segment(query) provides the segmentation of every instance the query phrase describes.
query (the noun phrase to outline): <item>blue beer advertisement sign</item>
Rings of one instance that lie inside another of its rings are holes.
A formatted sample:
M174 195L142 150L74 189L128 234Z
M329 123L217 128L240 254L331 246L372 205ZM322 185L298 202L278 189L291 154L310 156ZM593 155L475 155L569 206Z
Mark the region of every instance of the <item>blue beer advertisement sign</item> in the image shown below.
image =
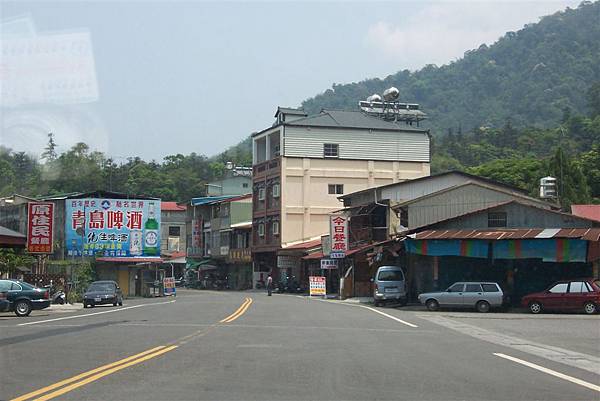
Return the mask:
M82 199L67 199L65 207L65 232L67 255L72 256L136 257L145 257L160 256L160 200L149 199L117 199L86 198Z

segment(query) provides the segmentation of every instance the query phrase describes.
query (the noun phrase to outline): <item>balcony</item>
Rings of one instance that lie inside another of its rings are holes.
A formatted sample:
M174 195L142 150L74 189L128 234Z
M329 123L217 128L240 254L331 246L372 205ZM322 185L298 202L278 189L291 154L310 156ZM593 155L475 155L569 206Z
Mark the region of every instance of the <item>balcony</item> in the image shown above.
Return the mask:
M258 163L253 166L253 177L263 176L280 172L280 157L277 157L263 162Z

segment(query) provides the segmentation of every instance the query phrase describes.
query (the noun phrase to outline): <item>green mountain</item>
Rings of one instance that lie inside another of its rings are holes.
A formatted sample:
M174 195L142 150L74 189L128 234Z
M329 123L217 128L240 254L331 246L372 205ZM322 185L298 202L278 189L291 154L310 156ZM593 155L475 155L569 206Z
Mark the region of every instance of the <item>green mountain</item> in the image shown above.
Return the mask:
M443 66L428 65L417 72L400 71L383 79L370 79L356 83L334 85L323 93L303 102L303 107L310 113L319 112L322 108L352 110L357 109L357 102L374 93L379 93L393 85L400 90L400 100L419 103L429 116L429 121L425 123L434 135L444 134L451 128L469 131L482 126L501 128L509 118L514 126L548 127L557 124L566 109L585 115L587 102L584 95L594 81L600 81L600 2L583 2L578 8L565 10L543 18L537 23L529 24L517 32L508 32L491 46L481 45L478 49L467 51L462 59Z

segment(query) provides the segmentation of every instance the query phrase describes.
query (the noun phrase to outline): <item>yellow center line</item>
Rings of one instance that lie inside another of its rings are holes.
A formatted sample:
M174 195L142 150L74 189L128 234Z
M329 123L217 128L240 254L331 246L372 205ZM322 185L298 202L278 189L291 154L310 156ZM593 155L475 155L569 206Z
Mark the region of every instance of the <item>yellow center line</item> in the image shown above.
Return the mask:
M248 305L253 301L249 298L245 298L245 300L239 308L233 313L227 317L221 320L220 323L229 322L230 320L231 319L236 317L236 315L242 311L246 305Z
M49 400L66 393L97 380L103 377L111 374L128 367L156 357L173 350L177 348L177 346L171 346L162 349L156 352L142 357L129 362L104 371L80 381L33 400L36 401L44 401Z
M109 364L104 365L94 369L69 378L48 386L13 399L10 401L23 401L33 397L47 392L54 389L65 385L99 372L127 362L145 355L153 353L159 350L162 350L166 346L159 346L131 356Z
M232 322L243 315L247 310L249 308L253 301L252 299L249 299L247 303L233 316L229 317L225 322L228 323Z
M102 366L66 379L10 400L13 401L23 401L27 400L36 401L44 401L52 399L111 374L126 368L156 357L173 350L185 343L190 339L206 333L207 329L203 329L188 336L183 337L176 341L170 343L175 345L159 346L106 365ZM244 314L253 302L252 298L246 298L241 306L233 313L218 323L228 323L235 320ZM42 396L33 400L32 398L40 395Z

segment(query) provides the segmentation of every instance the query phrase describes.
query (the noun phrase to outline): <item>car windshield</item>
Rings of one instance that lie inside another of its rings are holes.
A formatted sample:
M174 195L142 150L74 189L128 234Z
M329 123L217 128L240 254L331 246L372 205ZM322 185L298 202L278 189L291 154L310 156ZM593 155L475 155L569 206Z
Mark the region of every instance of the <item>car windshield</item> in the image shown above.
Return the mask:
M404 276L402 271L400 270L381 270L377 278L378 281L400 281L404 280Z
M115 285L112 283L94 283L89 286L88 291L89 292L111 292L115 290Z

